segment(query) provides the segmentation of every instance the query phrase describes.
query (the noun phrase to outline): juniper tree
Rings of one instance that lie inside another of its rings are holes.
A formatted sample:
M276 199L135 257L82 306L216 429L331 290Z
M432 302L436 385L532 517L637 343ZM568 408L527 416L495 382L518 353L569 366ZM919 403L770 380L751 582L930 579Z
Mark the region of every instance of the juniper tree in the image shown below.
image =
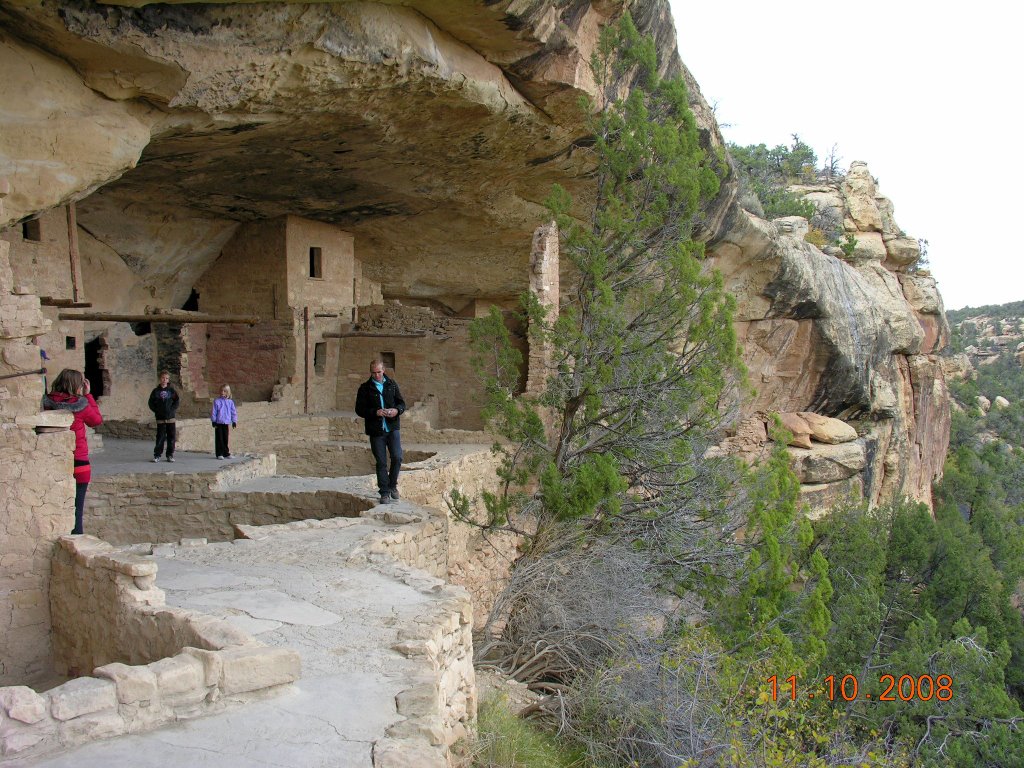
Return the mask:
M627 15L620 24L605 30L592 64L599 95L586 107L592 118L595 199L584 208L556 185L546 204L561 233L560 253L575 281L557 317L547 317L534 299L524 297L524 313L530 321L532 343L546 343L554 350L542 395L533 399L516 395L518 363L497 309L474 327L472 340L476 363L489 393L484 417L507 441L501 445L503 492L484 497L488 525L529 533L535 545L545 546L553 530L619 531L652 544L681 564L699 568L706 539L729 540L732 530L713 514L731 497L729 482L709 470L717 461L699 462L727 413L740 366L732 319L733 303L718 274L705 268L702 244L693 237L702 204L717 193L726 162L702 149L683 80L660 78L653 41L640 35Z

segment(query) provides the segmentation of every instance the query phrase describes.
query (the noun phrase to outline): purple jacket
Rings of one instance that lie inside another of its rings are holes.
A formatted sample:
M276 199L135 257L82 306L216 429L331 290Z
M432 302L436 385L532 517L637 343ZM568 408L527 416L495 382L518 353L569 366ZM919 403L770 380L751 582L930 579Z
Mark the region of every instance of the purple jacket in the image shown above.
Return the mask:
M223 397L219 397L214 400L211 416L211 421L215 424L233 424L237 423L237 413L235 405L232 399Z

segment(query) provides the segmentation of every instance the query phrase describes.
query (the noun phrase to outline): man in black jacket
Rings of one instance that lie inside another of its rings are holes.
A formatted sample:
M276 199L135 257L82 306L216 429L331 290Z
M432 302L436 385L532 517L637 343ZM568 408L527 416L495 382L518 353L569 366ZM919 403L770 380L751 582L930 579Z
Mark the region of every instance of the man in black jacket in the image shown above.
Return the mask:
M371 363L371 378L359 386L354 410L365 421L365 433L369 436L371 448L376 464L376 470L381 504L395 503L399 498L397 483L402 460L402 450L400 438L400 416L407 407L396 382L385 375L385 367L382 360L374 359ZM390 453L390 470L387 465L387 453Z
M176 440L176 413L179 403L179 396L170 383L170 373L165 370L160 372L158 386L151 391L148 404L156 419L157 428L153 462L159 462L166 442L166 460L173 463Z

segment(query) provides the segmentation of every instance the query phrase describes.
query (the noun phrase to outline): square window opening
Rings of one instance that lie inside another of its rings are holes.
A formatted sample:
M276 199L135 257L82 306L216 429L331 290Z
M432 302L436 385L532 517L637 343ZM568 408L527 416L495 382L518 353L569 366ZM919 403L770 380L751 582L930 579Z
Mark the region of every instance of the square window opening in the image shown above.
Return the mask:
M77 340L75 336L65 336L65 350L75 350L77 347Z
M382 351L380 356L387 370L394 371L396 366L396 358L394 352Z
M41 223L39 219L32 219L22 223L22 238L26 241L40 242L42 240Z

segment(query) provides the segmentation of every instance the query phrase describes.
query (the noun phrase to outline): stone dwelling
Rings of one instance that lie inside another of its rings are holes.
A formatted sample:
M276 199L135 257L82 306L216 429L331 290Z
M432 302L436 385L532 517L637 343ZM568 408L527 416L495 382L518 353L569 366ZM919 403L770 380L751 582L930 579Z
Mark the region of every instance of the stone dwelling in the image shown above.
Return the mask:
M409 431L448 445L481 440L468 369L466 322L494 305L507 308L529 286L554 306L571 282L558 263L552 232L533 234L544 221L543 201L556 181L572 193L582 215L592 197L587 128L577 97L594 91L587 63L601 27L628 7L641 30L655 37L665 73L685 78L704 144L710 152L724 145L713 115L680 57L666 0L526 0L199 4L0 1L0 344L0 686L45 678L54 660L51 576L56 558L104 565L132 594L150 587L145 565L60 543L71 515L70 435L59 417L38 413L42 369L84 368L100 398L107 440L150 437L146 395L165 366L183 393L179 450L210 450L209 397L230 382L244 414L232 446L257 454L246 482L277 476L270 452L287 468L310 463L318 446L362 438L344 414L372 356L385 355L410 404ZM852 255L806 242L804 220L767 221L741 206L735 177L727 178L706 211L700 236L738 303L737 328L754 391L723 447L754 458L765 450L771 413L793 414L800 433L792 451L807 503L819 509L850 495L875 503L904 494L928 502L948 443L949 401L938 353L949 334L934 279L913 267L918 255L867 168L857 162L842 182L799 190L859 242ZM453 554L435 557L436 575L472 585L472 572L488 570L471 542L436 516L417 528L437 551L436 522ZM132 501L125 476L91 492L96 524L118 543L145 541L114 525L149 506ZM204 513L229 506L218 481L177 478L147 481L147 499L182 501ZM245 509L255 492L281 519L224 519L224 538L245 527L284 525L294 497L248 488ZM430 508L464 456L424 477L419 503ZM322 525L337 512L326 495L302 492ZM545 351L524 349L530 362L522 386L537 387ZM153 535L196 538L191 530L162 527Z

